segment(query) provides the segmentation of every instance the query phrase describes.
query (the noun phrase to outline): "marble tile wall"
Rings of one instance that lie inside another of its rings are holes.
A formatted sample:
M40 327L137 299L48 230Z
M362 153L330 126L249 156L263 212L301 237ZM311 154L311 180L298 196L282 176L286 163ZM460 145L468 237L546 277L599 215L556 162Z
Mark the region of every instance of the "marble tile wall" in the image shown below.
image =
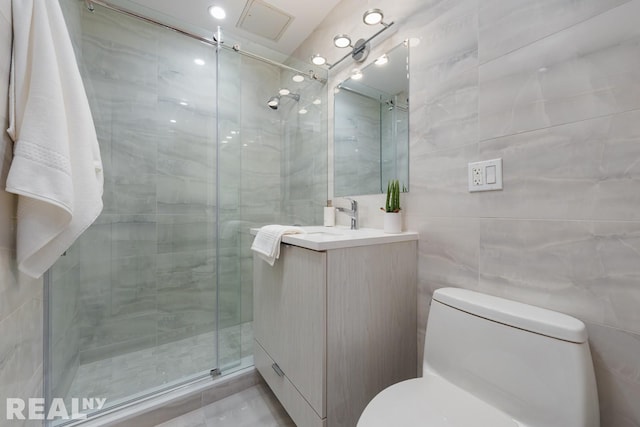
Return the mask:
M473 289L569 313L583 320L588 326L599 391L602 427L640 427L640 412L634 403L640 400L640 364L637 357L640 338L640 261L639 252L640 172L640 135L638 125L640 110L640 28L636 23L640 10L640 0L442 0L380 1L374 6L385 10L385 21L396 21L396 26L384 40L375 42L370 57L374 58L407 37L412 39L410 73L410 193L403 195L406 228L420 232L419 256L418 347L422 347L430 296L438 287L453 286ZM365 0L343 0L294 54L302 60L311 52L324 52L330 61L341 53L331 45L334 34L345 32L356 38L369 36L374 30L361 24L361 13L374 5ZM468 194L466 187L467 162L502 157L504 162L504 191ZM381 227L378 211L382 196L361 196L361 225ZM347 77L352 64L332 70L329 88Z
M6 398L18 398L43 397L43 283L41 279L35 280L20 273L17 269L15 258L15 228L16 200L14 196L4 191L8 171L12 155L12 144L5 130L8 126L8 107L9 61L4 59L10 58L12 33L10 0L0 0L0 79L0 127L0 424L4 426L42 426L42 421L34 421L6 420Z

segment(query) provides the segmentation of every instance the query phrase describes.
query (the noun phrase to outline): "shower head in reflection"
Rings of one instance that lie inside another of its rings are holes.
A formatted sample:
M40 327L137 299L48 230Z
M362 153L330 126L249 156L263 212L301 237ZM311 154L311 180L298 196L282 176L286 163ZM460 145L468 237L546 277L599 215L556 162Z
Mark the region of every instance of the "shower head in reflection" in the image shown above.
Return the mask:
M271 109L276 110L278 109L280 104L281 98L286 97L288 97L294 99L297 103L300 99L300 95L296 94L288 93L289 94L273 96L269 99L267 104Z

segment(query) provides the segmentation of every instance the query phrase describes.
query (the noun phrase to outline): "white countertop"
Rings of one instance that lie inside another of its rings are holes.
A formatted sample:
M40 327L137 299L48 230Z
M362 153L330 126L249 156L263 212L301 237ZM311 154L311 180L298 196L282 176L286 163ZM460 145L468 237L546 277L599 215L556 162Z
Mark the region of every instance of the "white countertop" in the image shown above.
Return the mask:
M357 230L352 230L346 227L303 226L302 228L307 233L301 234L296 234L284 235L282 239L282 243L293 245L313 250L320 251L343 248L410 241L418 240L418 232L404 232L396 234L386 234L382 229L361 228ZM250 233L255 236L260 228L251 228Z

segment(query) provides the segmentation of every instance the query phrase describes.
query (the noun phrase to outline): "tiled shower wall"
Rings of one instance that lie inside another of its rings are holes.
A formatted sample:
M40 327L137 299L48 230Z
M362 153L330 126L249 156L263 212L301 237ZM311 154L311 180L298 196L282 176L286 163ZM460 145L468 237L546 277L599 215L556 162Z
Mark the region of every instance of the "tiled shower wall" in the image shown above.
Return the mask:
M10 57L12 33L10 0L0 0L0 69L0 305L0 424L11 426L41 426L41 421L6 421L6 398L16 398L43 397L43 361L42 357L43 315L43 294L42 279L34 280L18 272L15 259L15 228L16 200L14 196L4 191L7 174L12 154L10 139L5 131L8 127L8 105L9 61L5 60Z
M219 90L216 94L216 56L213 48L177 34L96 6L93 14L80 1L61 2L94 116L105 169L105 207L101 216L56 265L52 273L52 354L54 394L63 396L79 365L209 332L217 327L226 328L252 320L252 283L249 227L272 223L315 223L326 194L326 139L319 111L301 118L293 104L284 105L277 112L267 108L266 101L277 92L283 80L309 104L322 93L322 85L308 80L294 87L289 76L277 67L224 50L220 51ZM241 348L238 333L237 351L223 351L236 359L250 354L252 348ZM220 160L216 161L216 131L220 132ZM216 194L216 167L219 167L220 193ZM204 66L194 64L195 57L205 60ZM195 373L214 366L193 367ZM216 229L216 213L220 221L219 236ZM211 342L211 363L216 349Z
M375 46L369 58L374 58L407 38L412 38L410 73L410 192L403 197L406 228L419 231L419 349L423 342L430 297L435 289L445 286L470 288L572 314L587 323L597 376L603 427L640 427L640 273L640 33L640 0L422 0L392 1L344 0L295 53L300 59L312 52L323 52L331 62L343 54L332 46L333 35L346 32L355 39L371 35L376 30L361 23L362 12L374 6L385 10L385 21L396 21L391 37ZM467 162L502 157L504 162L504 191L470 194L467 190ZM382 226L378 210L383 196L359 197L363 226ZM333 72L329 90L349 74L352 64Z

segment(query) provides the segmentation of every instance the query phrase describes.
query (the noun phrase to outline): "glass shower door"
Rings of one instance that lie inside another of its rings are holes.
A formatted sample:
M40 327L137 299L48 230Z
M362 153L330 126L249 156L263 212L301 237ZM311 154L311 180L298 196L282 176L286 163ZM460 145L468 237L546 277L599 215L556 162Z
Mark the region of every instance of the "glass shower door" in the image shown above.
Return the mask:
M61 1L96 125L105 172L104 210L98 219L49 272L48 398L64 398L69 408L71 397L104 398L108 408L205 375L217 365L217 290L216 91L216 53L214 48L160 27L97 6L91 14L80 1Z

